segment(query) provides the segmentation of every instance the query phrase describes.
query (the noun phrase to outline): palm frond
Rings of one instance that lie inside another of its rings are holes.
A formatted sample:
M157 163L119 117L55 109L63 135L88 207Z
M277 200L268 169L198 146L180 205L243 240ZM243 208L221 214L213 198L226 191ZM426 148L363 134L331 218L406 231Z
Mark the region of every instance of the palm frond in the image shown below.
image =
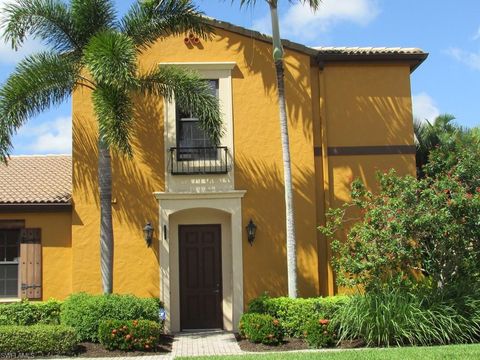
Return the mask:
M290 3L294 3L299 2L305 5L308 5L312 10L316 11L319 7L322 1L323 0L289 0ZM252 7L256 5L257 0L239 0L238 3L239 1L241 7ZM271 6L277 7L278 5L278 0L264 0ZM237 0L231 0L232 3L236 1Z
M5 158L11 148L11 138L16 131L25 121L52 106L59 104L68 98L76 85L79 72L79 67L74 56L66 55L61 56L50 52L45 52L28 57L18 64L14 72L0 90L0 158Z
M110 147L114 147L127 156L132 156L132 150L130 142L132 123L133 125L132 108L133 105L128 90L104 85L99 85L93 92L92 97L94 110L99 123L99 133L101 141L105 142Z
M114 28L116 19L116 15L114 3L112 0L71 0L71 10L74 27L78 35L81 47L89 42L90 38L99 32Z
M10 42L14 49L21 47L26 38L31 35L34 38L38 38L54 49L60 51L67 51L80 50L80 46L73 24L72 15L69 8L60 0L19 0L15 2L8 2L3 9L3 16L0 20L0 28L3 28L3 38L6 42Z
M157 39L164 37L183 34L190 31L203 38L206 39L212 31L211 26L206 23L202 17L203 13L193 4L191 0L153 0L142 2L136 2L122 20L120 26L120 30L132 38L140 49L146 48L153 44Z
M107 30L97 34L91 38L84 51L84 64L91 74L97 83L101 83L119 88L127 88L133 86L136 80L137 58L136 48L131 38L114 30Z
M218 99L213 95L207 82L202 79L193 71L174 66L162 66L153 69L149 72L140 76L139 79L140 91L158 96L162 96L167 100L171 100L174 96L176 105L181 111L190 112L194 113L199 119L199 125L216 145L218 145L223 132L222 121Z

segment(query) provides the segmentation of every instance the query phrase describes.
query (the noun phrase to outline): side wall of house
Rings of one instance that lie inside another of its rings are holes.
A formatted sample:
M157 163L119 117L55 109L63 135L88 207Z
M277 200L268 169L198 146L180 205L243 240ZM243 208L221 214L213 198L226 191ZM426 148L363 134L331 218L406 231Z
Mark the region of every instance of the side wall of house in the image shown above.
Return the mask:
M72 219L70 211L65 212L0 213L0 221L5 220L20 220L25 222L25 228L41 228L42 262L42 300L46 300L53 298L61 300L68 296L72 291L72 242L71 229Z
M410 67L408 63L374 64L327 64L323 71L319 71L321 127L323 172L322 177L325 196L324 201L325 207L337 207L350 199L350 186L352 181L357 178L361 179L369 189L376 189L376 173L395 169L399 175L415 175L415 164L412 109L410 82ZM321 268L321 284L327 284L327 288L322 287L322 292L330 294L335 293L334 278L329 266ZM327 258L329 254L325 239L319 238ZM328 262L322 261L325 266Z

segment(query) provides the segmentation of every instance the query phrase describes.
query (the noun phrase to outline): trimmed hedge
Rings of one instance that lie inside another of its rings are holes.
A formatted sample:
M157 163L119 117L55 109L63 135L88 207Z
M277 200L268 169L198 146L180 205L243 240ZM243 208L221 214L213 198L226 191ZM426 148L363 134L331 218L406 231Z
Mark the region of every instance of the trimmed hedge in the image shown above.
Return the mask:
M57 301L51 300L44 302L30 302L25 300L21 302L6 304L0 304L0 326L5 325L24 325L45 324L56 325L60 324L60 317L61 303Z
M248 309L248 313L255 313L268 314L280 321L286 336L293 337L302 337L307 323L313 319L331 319L337 310L348 301L349 297L345 296L339 296L311 298L300 298L294 299L286 297L271 298L267 295L263 295L249 302Z
M159 323L147 320L132 320L128 321L120 320L104 320L100 322L98 336L100 343L108 350L122 350L127 351L131 350L148 351L155 351L158 346L162 328Z
M254 343L261 343L269 345L277 345L283 341L283 332L280 321L267 314L249 313L242 314L240 321L239 330L241 336Z
M335 335L332 330L332 326L330 325L330 321L326 319L322 319L318 320L316 319L312 319L306 324L304 332L304 336L306 340L310 347L317 348L321 348L330 347L335 344Z
M155 298L139 298L132 295L120 295L116 294L106 295L92 295L84 293L72 294L62 305L61 317L62 323L75 328L81 341L87 341L98 342L98 329L99 325L102 320L149 320L160 323L159 315L159 311L162 306L161 302Z
M41 324L29 326L0 326L0 355L13 356L21 355L25 356L46 355L70 355L74 353L78 345L77 334L73 328L61 325L46 325Z

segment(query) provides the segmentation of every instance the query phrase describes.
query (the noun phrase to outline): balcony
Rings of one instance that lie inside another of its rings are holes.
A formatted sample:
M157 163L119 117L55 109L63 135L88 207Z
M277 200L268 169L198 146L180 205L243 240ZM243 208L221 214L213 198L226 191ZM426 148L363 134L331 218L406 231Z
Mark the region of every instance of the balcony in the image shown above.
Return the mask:
M216 147L171 147L168 169L172 175L183 175L206 174L227 174L230 168L229 154L227 146L218 146Z

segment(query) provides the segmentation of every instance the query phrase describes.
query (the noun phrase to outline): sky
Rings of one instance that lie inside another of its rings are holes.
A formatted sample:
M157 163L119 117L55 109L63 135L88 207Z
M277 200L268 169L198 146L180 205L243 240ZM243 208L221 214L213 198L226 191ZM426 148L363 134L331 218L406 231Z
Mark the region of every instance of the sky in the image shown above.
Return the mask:
M428 59L412 74L411 81L414 117L431 120L440 114L449 113L454 115L458 124L471 127L480 125L480 0L470 0L443 1L435 0L324 0L316 13L295 1L280 0L281 37L310 46L345 46L418 47L429 53ZM13 141L14 147L13 154L40 154L71 153L71 102L64 104L32 119L19 130ZM194 0L199 8L208 16L270 34L270 21L268 9L264 0L257 0L255 7L239 9L238 0L232 4L230 0ZM14 52L0 40L0 83L4 82L22 57L42 49L42 44L29 40L19 52ZM119 16L125 12L134 0L116 0ZM5 2L15 0L0 0L0 8Z

